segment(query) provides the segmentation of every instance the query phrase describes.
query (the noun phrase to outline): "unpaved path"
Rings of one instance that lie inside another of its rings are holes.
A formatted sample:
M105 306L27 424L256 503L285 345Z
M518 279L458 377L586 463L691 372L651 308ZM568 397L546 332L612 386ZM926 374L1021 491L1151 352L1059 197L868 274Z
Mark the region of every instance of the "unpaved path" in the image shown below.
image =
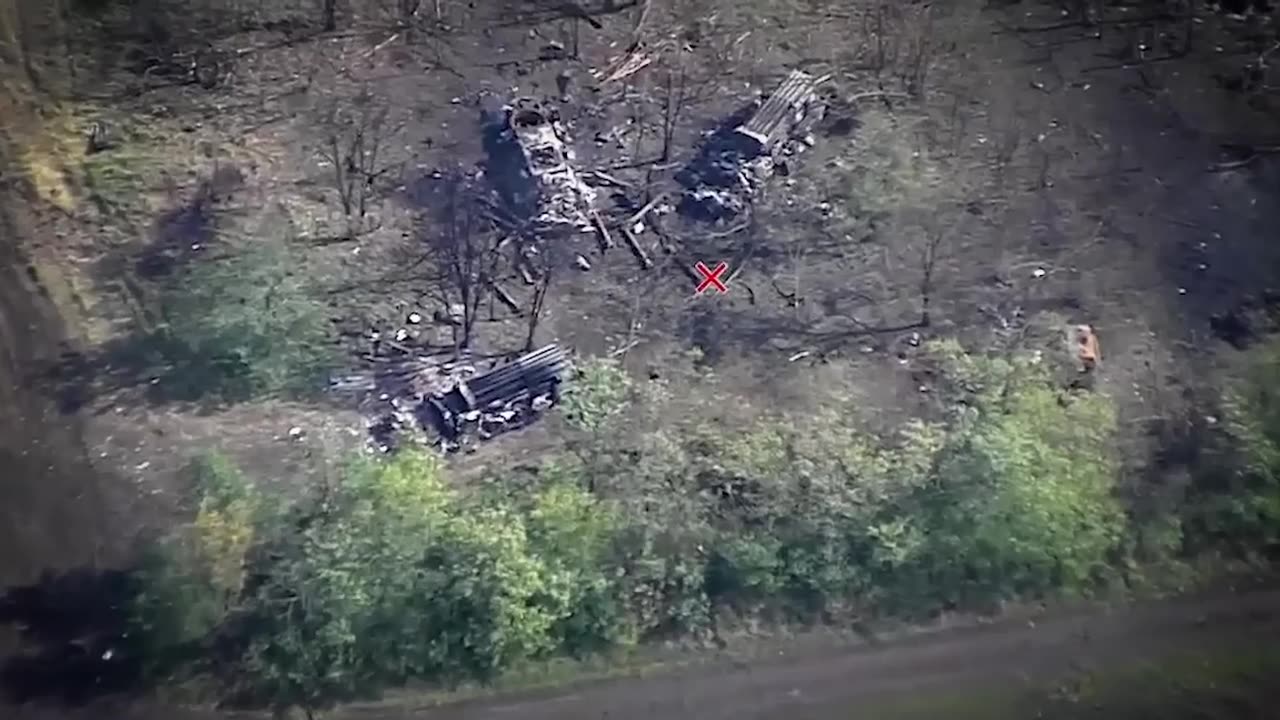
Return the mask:
M1015 692L1021 687L1031 688L1082 667L1124 666L1186 652L1257 646L1280 639L1280 592L1272 591L1205 601L1187 600L1119 610L1078 613L1039 621L1019 620L924 635L878 647L836 647L796 654L776 650L777 659L746 664L733 663L641 679L617 680L514 699L494 698L432 708L351 708L341 717L362 720L429 717L433 720L473 720L490 719L551 720L656 718L709 720L855 718L858 708L935 695L943 697L986 691Z
M651 720L813 720L833 718L890 717L880 712L901 702L937 701L944 711L948 700L994 692L1010 697L1083 669L1130 669L1134 664L1193 653L1220 657L1226 652L1271 647L1280 639L1280 591L1273 590L1207 599L1186 599L1126 608L1081 611L1035 620L1021 619L916 635L874 647L813 640L773 646L771 659L746 662L723 659L645 677L581 683L575 687L433 705L403 697L376 704L347 707L324 717L328 720ZM244 720L266 716L101 703L77 710L30 707L0 715L18 720L114 718L122 720Z

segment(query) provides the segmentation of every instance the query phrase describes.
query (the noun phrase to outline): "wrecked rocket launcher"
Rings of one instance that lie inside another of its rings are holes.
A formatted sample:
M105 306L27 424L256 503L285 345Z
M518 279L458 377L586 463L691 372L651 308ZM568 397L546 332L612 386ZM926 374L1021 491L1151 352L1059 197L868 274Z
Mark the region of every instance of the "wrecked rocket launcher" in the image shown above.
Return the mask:
M444 411L445 417L456 417L463 414L496 406L502 406L552 392L561 380L561 376L568 366L567 356L559 346L553 344L519 357L515 361L486 373L458 383L451 391L440 397L434 399L438 409Z

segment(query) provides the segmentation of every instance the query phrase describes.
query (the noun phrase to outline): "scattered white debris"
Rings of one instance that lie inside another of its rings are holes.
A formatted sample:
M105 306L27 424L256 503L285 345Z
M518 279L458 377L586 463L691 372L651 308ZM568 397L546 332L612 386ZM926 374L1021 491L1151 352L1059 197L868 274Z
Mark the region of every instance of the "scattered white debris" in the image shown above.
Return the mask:
M408 339L409 335L408 331L404 328L398 328L394 335L396 342L403 342Z
M454 105L457 105L461 103L461 98L459 97L455 97L451 98L450 103Z
M1216 425L1218 421L1217 416L1209 415L1204 418L1207 424L1212 425Z
M145 461L134 466L136 470L141 471L145 470L150 467L151 464L150 461Z
M585 257L580 254L575 256L575 262L576 266L582 270L587 271L591 270L591 264Z
M919 332L912 332L908 340L908 344L914 347L918 347L921 343L921 337Z
M292 426L288 431L288 437L295 439L302 437L303 431L299 426Z
M809 356L812 352L807 350L794 354L788 358L788 362L794 362Z
M1037 279L1042 278L1047 274L1046 270L1042 268L1037 268L1032 272L1032 276Z
M101 659L105 661L110 660L114 655L114 650L109 648L101 654Z
M1178 293L1181 295L1186 295L1187 293L1187 289L1185 288L1180 287L1179 289L1178 287Z
M200 243L192 243L191 248L191 250L196 251L200 250L202 246Z
M643 222L637 222L633 225L632 230L633 234L638 235L642 235L645 229L645 226Z
M1200 263L1197 268L1201 271L1205 271L1208 269L1208 265L1205 263Z

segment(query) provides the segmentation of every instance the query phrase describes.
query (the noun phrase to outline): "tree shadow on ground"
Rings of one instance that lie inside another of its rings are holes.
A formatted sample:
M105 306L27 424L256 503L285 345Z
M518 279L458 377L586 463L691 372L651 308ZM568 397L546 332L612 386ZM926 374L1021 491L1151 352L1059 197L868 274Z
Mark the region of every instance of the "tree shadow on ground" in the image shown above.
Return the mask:
M0 596L0 624L18 629L22 646L0 666L0 689L9 700L20 704L37 701L82 705L102 696L137 690L141 681L141 665L128 648L127 628L130 603L136 588L130 573L113 570L79 569L60 574L46 573L38 583L9 589Z

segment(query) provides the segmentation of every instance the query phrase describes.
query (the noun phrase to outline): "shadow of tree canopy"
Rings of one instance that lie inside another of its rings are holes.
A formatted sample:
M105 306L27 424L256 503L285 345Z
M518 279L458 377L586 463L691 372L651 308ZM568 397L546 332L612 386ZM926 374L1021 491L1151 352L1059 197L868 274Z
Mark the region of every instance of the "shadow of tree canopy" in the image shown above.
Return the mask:
M116 570L78 569L59 574L47 572L37 584L12 588L0 596L0 624L17 628L21 637L21 648L0 667L0 689L13 702L50 701L79 706L104 695L128 692L140 687L142 666L129 649L127 633L129 610L136 587L131 574Z

